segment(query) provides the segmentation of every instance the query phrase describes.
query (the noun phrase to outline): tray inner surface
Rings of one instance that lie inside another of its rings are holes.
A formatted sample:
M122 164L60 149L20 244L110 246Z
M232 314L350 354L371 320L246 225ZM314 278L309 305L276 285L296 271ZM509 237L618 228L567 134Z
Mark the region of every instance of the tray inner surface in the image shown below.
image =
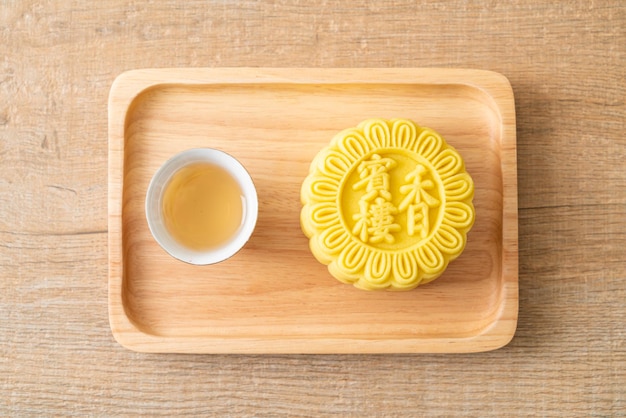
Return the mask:
M425 338L467 337L476 335L497 320L502 294L502 184L500 116L490 96L471 86L460 84L425 85L417 84L284 84L157 85L141 93L129 108L126 119L123 183L122 242L124 261L122 298L126 315L145 334L172 337L328 337L380 338L382 333L388 337ZM463 255L450 265L444 275L432 283L406 293L366 292L338 282L312 256L299 225L300 187L313 157L336 133L369 117L413 119L418 124L435 129L460 152L476 185L475 198L476 220ZM256 230L245 248L226 262L211 266L190 266L168 256L151 237L142 207L150 177L166 159L178 152L193 147L215 147L232 154L248 168L259 194L259 216Z

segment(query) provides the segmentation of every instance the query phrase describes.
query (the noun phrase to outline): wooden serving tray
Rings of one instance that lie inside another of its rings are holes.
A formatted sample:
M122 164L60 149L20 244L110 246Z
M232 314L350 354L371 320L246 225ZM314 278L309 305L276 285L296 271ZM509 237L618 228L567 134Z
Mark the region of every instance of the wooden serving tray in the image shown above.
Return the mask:
M219 68L213 69L157 69L129 71L116 78L109 97L109 314L113 335L124 347L145 352L228 353L373 353L474 352L495 349L508 343L516 330L518 306L518 282L516 137L513 93L507 78L493 72L451 69L304 69ZM409 119L438 131L463 157L475 183L476 221L463 254L436 281L408 292L366 292L338 282L312 256L299 224L300 187L314 156L338 132L371 117ZM191 266L168 256L151 237L144 212L144 198L151 177L165 160L184 149L209 146L231 153L249 169L259 194L259 218L255 232L243 250L225 262L210 266Z

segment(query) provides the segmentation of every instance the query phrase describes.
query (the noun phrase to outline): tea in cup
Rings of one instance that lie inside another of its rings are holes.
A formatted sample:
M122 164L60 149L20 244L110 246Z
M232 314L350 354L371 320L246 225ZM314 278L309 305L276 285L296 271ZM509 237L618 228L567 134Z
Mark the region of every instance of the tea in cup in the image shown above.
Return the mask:
M255 227L258 214L258 201L255 187L249 174L240 162L230 155L219 150L206 148L188 150L176 155L166 162L155 174L148 188L146 199L146 214L150 230L155 239L169 254L178 259L193 264L213 264L229 258L240 250L249 239Z

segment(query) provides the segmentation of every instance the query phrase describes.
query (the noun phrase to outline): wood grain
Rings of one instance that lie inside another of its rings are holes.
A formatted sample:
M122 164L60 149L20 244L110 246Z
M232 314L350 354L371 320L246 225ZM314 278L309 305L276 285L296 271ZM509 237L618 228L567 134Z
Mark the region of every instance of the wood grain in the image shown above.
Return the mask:
M161 69L128 71L116 79L109 98L109 310L113 334L124 345L137 351L211 353L343 353L477 352L500 348L511 340L516 326L518 303L517 183L514 100L509 82L502 75L488 71L441 69L313 69L215 68L211 69ZM407 117L438 131L462 154L475 185L476 222L464 253L436 282L417 291L401 293L363 292L337 282L312 256L300 227L300 189L314 156L339 132L373 115L384 118ZM226 151L244 164L256 183L260 204L258 225L248 245L227 262L203 267L188 265L169 257L150 235L144 212L147 185L162 162L185 149L210 147Z
M623 321L626 316L626 220L625 121L626 11L621 1L449 1L415 2L398 0L306 3L293 0L237 1L90 2L51 0L39 1L5 1L0 9L0 297L0 416L87 415L342 416L621 416L626 408L626 332ZM114 341L107 319L107 96L115 76L128 69L162 67L231 67L447 67L488 69L507 75L515 92L517 120L519 195L520 312L516 337L505 348L488 353L453 355L163 355L130 353Z

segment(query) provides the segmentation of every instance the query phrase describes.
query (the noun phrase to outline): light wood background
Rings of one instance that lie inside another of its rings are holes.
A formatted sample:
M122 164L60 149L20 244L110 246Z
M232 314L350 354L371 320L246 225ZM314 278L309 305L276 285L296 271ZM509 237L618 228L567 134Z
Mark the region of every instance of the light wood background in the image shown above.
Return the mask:
M618 416L626 414L626 148L625 125L626 5L621 1L504 2L324 1L178 1L144 2L20 1L10 0L0 4L0 416L80 415L152 415L439 416ZM507 75L516 94L519 180L520 311L517 335L508 347L489 353L461 355L342 355L319 356L149 355L130 352L113 341L107 318L107 98L110 84L118 73L133 68L191 66L409 67L432 66L490 69Z

